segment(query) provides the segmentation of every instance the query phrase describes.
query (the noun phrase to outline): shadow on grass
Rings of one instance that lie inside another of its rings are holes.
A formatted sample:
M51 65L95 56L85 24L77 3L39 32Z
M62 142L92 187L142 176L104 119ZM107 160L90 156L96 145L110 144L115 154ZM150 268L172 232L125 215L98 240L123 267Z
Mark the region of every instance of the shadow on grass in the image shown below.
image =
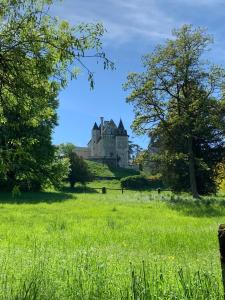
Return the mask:
M30 204L47 203L52 204L50 203L61 202L68 200L72 198L75 199L75 198L71 196L72 195L67 193L61 192L32 192L22 193L21 195L14 198L11 193L1 192L0 195L0 203L17 204Z
M0 203L17 204L28 204L49 203L61 202L72 199L76 199L77 198L73 195L75 194L86 193L98 193L99 191L93 188L85 186L78 186L74 188L66 187L61 188L58 192L26 192L20 194L22 195L13 198L12 193L2 192L0 192Z
M75 186L74 188L68 187L64 187L60 189L61 192L68 193L73 193L77 194L82 193L92 194L95 193L99 193L100 189L99 190L97 189L86 186Z
M190 197L181 196L177 195L173 195L168 199L166 201L171 209L178 211L185 215L196 217L215 217L224 216L225 214L225 199L217 196L201 198L196 200Z

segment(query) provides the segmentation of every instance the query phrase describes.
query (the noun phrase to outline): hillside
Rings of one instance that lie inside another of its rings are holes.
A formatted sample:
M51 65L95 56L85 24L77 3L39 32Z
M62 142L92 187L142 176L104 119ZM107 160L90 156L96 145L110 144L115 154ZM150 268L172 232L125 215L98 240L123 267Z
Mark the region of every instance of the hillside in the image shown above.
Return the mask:
M129 176L140 174L140 173L141 172L130 169L118 168L112 168L105 164L92 161L88 160L85 160L88 165L89 169L91 172L95 177L108 178L115 178L120 179L124 177Z

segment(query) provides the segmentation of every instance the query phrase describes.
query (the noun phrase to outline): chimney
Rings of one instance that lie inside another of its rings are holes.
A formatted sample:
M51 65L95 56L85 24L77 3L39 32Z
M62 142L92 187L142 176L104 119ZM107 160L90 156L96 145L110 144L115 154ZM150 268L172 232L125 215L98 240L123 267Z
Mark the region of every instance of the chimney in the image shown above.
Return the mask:
M100 117L101 123L101 135L103 133L103 129L104 119L103 117Z

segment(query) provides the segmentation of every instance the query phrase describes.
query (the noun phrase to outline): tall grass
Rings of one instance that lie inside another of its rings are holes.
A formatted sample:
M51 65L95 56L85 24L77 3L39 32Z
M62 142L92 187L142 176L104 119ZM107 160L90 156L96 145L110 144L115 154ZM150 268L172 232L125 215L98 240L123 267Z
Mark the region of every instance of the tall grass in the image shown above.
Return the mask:
M91 253L85 251L66 259L59 256L53 257L43 258L43 256L32 258L31 262L22 259L23 264L28 263L28 265L18 265L12 269L9 262L2 266L7 273L2 274L0 282L1 286L1 299L72 299L175 299L194 299L198 300L215 299L223 299L220 278L216 272L202 269L196 270L155 261L148 263L144 261L140 264L135 265L130 263L129 267L123 269L115 265L113 266L103 259Z
M206 198L198 202L185 195L175 196L168 193L157 194L152 192L126 192L122 195L117 191L111 191L104 195L97 193L54 193L26 194L17 199L12 199L9 194L0 194L0 261L0 299L119 299L223 299L217 237L217 225L224 222L225 207L222 198Z

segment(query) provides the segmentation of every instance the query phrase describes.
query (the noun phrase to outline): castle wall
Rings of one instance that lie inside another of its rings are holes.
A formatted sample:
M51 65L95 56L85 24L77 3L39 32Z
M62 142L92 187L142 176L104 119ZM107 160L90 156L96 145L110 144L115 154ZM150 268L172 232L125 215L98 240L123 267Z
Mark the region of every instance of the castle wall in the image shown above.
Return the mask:
M104 150L102 151L104 152L103 155L104 157L115 158L116 158L116 149L115 136L111 135L103 135L102 141L102 145Z
M97 144L96 151L94 156L97 157L104 157L104 150L102 137L98 142Z
M116 152L119 159L118 160L118 166L123 168L127 168L128 166L128 136L116 136Z

